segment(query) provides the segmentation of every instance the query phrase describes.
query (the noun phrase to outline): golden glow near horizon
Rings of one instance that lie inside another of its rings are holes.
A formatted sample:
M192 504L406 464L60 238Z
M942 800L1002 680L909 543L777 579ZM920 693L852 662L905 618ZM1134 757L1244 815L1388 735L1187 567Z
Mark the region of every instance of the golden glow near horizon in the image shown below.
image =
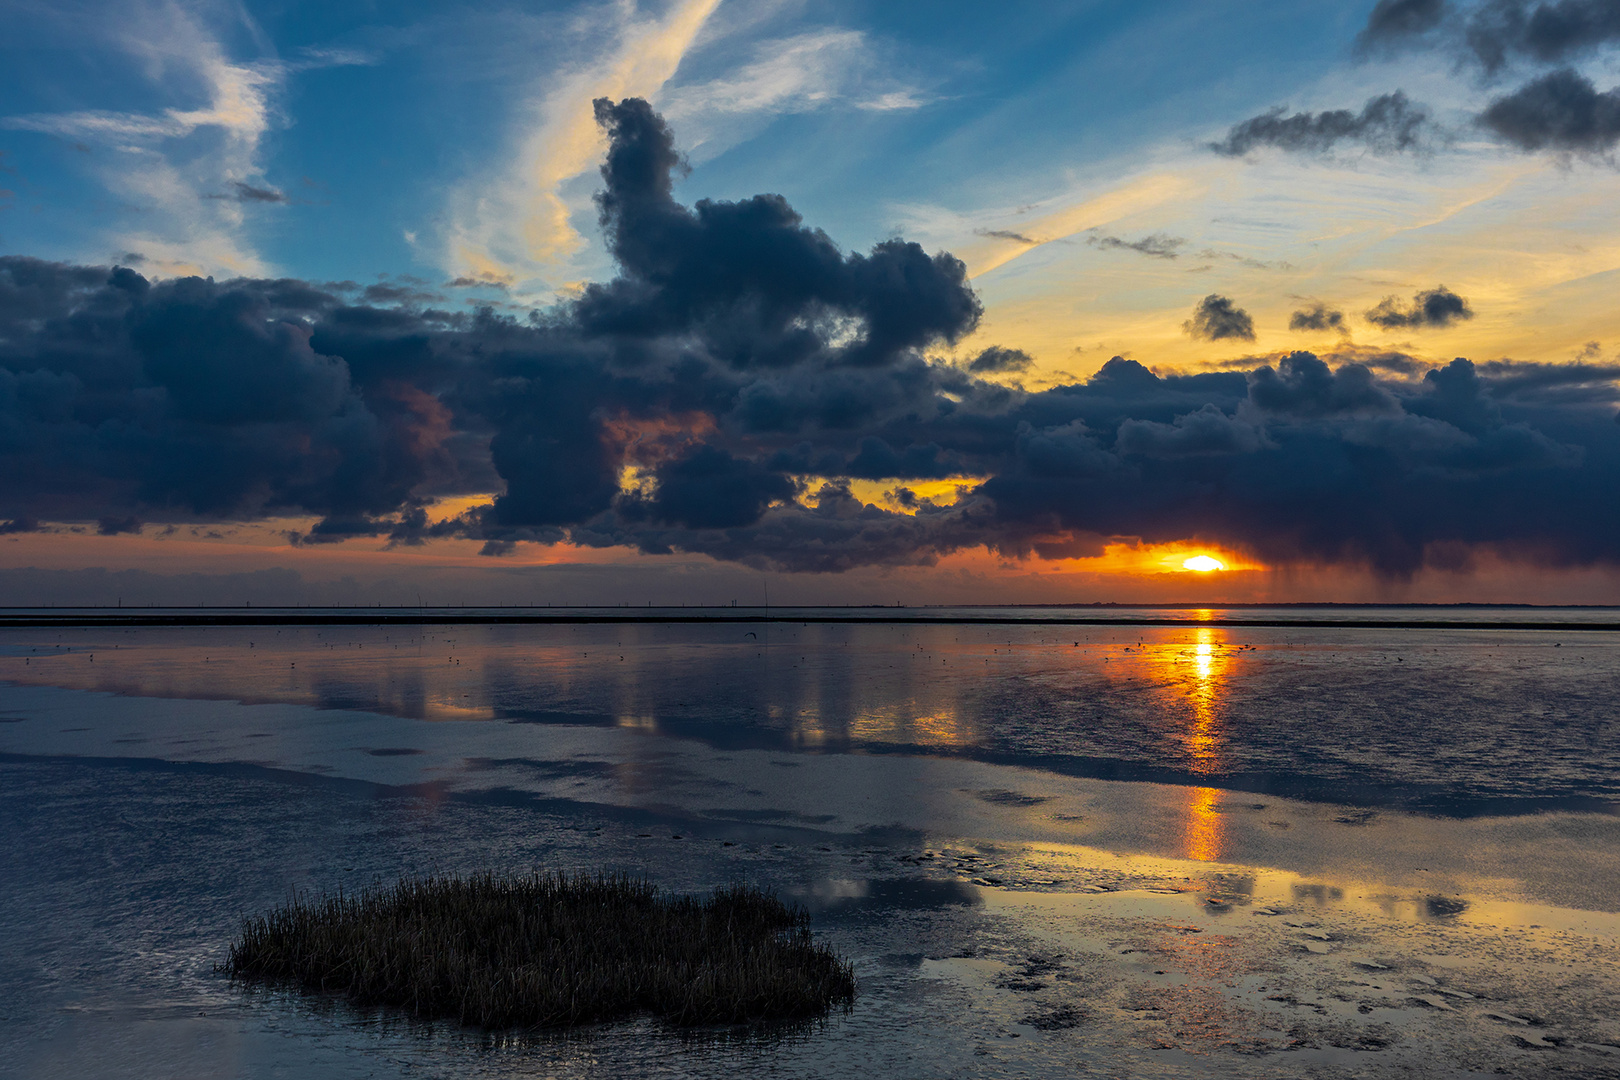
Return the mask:
M1208 555L1201 554L1185 559L1182 563L1182 568L1189 571L1204 573L1225 570L1227 566L1218 559Z

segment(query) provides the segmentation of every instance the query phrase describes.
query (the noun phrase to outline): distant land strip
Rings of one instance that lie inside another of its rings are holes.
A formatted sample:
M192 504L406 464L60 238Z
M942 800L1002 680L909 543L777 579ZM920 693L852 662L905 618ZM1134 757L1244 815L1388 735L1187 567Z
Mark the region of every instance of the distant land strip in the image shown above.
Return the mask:
M883 609L866 609L868 613L832 613L785 609L781 613L724 609L673 611L625 608L617 611L546 609L489 610L392 608L313 609L121 609L0 611L1 628L351 626L658 624L818 624L1139 627L1186 627L1582 631L1620 631L1620 618L1608 622L1433 618L1376 619L1345 617L1244 617L1176 618L1162 615L1137 617L1027 614L879 614Z

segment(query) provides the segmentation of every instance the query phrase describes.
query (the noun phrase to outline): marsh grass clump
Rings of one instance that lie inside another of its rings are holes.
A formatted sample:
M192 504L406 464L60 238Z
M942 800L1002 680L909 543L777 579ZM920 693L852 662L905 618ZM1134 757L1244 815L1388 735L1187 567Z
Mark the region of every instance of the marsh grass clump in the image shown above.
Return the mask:
M288 982L312 992L342 994L358 1005L399 1007L418 1019L445 1019L485 1028L566 1027L649 1013L681 1026L813 1017L854 999L852 967L810 937L808 915L757 889L734 885L702 898L670 896L646 881L625 877L549 874L403 880L352 894L296 899L264 916L247 919L221 970L236 978Z

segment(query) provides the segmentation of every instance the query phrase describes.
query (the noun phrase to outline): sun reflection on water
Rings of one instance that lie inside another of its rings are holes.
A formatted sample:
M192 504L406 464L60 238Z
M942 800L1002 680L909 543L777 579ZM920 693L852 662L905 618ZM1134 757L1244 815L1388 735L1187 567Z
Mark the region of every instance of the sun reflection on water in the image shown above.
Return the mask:
M1220 772L1220 755L1222 736L1219 707L1225 689L1227 657L1219 647L1224 645L1224 634L1219 628L1201 627L1195 633L1192 658L1193 676L1189 683L1184 683L1193 714L1191 727L1185 740L1192 771L1201 774Z
M1201 626L1195 629L1190 649L1173 647L1162 652L1171 681L1190 707L1191 714L1180 736L1190 771L1200 776L1213 776L1223 771L1224 732L1222 709L1230 664L1225 631L1218 627ZM1218 789L1200 786L1188 788L1184 797L1183 846L1186 857L1200 861L1218 860L1226 843Z

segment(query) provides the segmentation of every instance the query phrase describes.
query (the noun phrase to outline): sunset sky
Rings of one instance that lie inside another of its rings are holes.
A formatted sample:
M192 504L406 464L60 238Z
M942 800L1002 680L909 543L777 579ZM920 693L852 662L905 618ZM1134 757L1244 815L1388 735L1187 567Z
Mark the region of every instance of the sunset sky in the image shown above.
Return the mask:
M1619 219L1620 9L1612 0L1069 4L636 2L567 4L20 3L0 12L0 603L761 603L877 603L1316 600L1620 602Z

